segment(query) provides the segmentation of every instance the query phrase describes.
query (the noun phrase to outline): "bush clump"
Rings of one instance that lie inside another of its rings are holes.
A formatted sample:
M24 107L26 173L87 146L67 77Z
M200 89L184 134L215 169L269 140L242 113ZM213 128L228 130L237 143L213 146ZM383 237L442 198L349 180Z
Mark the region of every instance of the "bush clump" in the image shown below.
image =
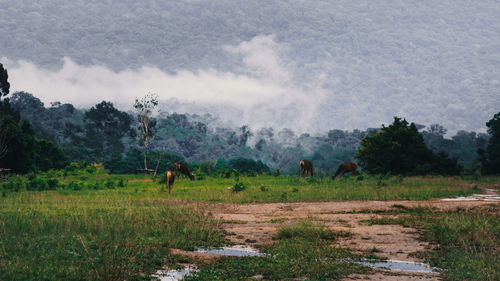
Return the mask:
M234 192L239 192L243 191L247 189L247 185L242 182L239 181L237 182L233 185L232 190Z

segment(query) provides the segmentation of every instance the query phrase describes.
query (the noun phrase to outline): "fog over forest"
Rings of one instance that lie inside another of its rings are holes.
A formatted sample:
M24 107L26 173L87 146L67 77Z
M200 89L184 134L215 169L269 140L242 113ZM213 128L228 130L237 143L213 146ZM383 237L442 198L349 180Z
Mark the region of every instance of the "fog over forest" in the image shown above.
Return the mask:
M237 127L247 124L256 130L261 127L290 128L298 132L320 133L335 129L364 129L390 123L394 114L420 124L442 124L451 135L460 130L485 132L485 123L500 107L500 3L496 1L385 1L381 3L370 1L235 1L231 0L209 1L57 1L18 1L0 0L0 38L9 38L0 42L0 60L8 70L13 92L24 91L31 93L47 104L56 100L87 108L103 100L113 101L121 110L130 110L135 97L151 92L157 92L162 100L162 111L195 114L210 113L223 123Z

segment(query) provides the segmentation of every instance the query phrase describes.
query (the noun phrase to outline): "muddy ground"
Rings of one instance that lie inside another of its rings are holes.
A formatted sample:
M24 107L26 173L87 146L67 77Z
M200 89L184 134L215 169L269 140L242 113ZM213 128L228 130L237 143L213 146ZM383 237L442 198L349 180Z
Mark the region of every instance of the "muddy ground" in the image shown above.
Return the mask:
M360 253L367 253L374 248L381 250L376 255L397 260L423 262L410 254L419 251L429 251L432 247L427 243L419 240L419 235L416 229L395 225L370 225L365 221L375 218L395 218L401 215L385 215L369 213L355 213L362 211L391 210L396 205L408 207L422 207L435 208L439 210L453 210L459 208L466 209L490 204L500 205L500 200L486 201L445 201L436 199L425 201L355 201L333 202L310 202L255 204L204 204L199 208L223 222L222 227L229 233L228 238L236 244L249 245L263 245L273 243L272 237L276 234L280 226L305 220L316 221L336 231L347 231L354 234L350 237L342 238L337 242L339 247L346 247ZM343 280L440 280L439 274L431 273L392 272L387 270L377 269L375 273L364 275L357 274L349 276ZM214 255L197 253L184 253L179 250L179 254L186 254L201 260L216 258ZM484 191L489 194L496 194L495 190Z

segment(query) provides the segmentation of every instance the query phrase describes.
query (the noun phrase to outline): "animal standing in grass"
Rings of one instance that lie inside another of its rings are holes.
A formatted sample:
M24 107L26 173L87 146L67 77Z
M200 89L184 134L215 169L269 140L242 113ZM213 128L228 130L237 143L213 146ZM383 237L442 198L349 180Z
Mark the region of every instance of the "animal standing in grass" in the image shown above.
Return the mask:
M311 162L307 160L301 160L300 163L300 171L299 176L305 176L310 175L312 178L314 175L314 170L312 162Z
M358 165L357 163L352 161L348 161L341 164L340 165L336 172L332 177L332 180L335 180L336 177L342 177L345 173L350 172L354 175L358 175L359 174L357 170Z
M194 177L189 170L187 164L180 162L176 163L175 164L175 171L178 173L183 174L190 178L192 180L194 180Z
M175 179L175 172L171 170L167 170L165 174L166 186L168 190L169 194L170 194L173 187L173 186Z

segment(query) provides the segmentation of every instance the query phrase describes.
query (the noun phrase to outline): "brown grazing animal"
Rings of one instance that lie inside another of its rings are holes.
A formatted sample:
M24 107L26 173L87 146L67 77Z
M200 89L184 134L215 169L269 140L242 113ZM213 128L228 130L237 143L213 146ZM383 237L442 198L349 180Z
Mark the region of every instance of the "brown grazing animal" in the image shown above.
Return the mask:
M307 160L301 160L300 163L300 169L299 176L305 176L310 175L312 178L314 175L313 163Z
M345 173L350 172L352 172L353 175L357 175L359 174L357 170L358 164L355 162L349 161L341 164L340 165L336 172L332 177L332 180L335 180L336 177L342 177Z
M194 176L191 174L187 165L187 164L180 162L176 163L175 164L175 171L178 173L183 174L190 178L192 180L194 180Z
M165 174L166 186L170 195L171 191L172 187L173 189L173 185L175 180L175 172L171 170L167 170Z

